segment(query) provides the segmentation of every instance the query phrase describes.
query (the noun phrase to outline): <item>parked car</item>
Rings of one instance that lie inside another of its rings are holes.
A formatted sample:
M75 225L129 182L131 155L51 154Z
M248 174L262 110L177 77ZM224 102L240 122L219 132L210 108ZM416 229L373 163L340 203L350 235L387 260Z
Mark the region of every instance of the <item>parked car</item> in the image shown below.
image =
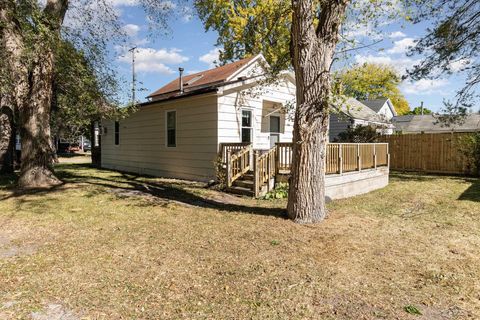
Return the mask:
M84 142L83 147L84 152L88 152L91 151L91 143L89 142Z
M71 153L78 152L81 150L79 145L77 144L70 144L67 149L67 152Z

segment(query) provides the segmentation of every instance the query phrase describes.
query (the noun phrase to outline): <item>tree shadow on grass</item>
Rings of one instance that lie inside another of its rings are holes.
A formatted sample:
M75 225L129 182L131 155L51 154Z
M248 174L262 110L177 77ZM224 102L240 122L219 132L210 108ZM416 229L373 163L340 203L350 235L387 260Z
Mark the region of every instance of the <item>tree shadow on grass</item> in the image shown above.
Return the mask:
M10 194L0 199L1 200L19 196L32 194L41 195L59 191L65 186L69 184L86 184L100 187L108 190L124 192L130 192L135 195L147 195L162 201L171 201L193 207L212 209L228 212L240 212L259 215L286 218L286 210L281 208L243 205L243 204L226 203L196 194L188 188L200 188L199 184L184 182L177 180L174 182L146 176L101 169L103 173L108 172L114 174L107 177L82 174L82 169L92 169L93 167L88 164L69 164L60 166L56 173L59 178L64 182L63 184L49 189L45 189L22 191L13 190Z
M480 202L480 179L468 179L471 183L470 187L462 193L458 199L459 200L466 200L471 201Z

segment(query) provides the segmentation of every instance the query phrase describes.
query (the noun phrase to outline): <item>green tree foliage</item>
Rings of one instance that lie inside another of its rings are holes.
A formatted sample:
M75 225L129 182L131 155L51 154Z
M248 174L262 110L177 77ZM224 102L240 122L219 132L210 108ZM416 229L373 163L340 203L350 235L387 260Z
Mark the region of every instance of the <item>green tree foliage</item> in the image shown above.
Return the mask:
M408 73L414 79L429 78L433 79L454 73L464 74L467 78L465 85L458 91L456 101L446 101L444 111L449 114L461 116L470 111L479 100L480 95L477 89L480 83L480 0L433 0L420 4L414 22L420 23L428 19L435 21L433 27L429 29L426 35L419 40L411 51L409 55L421 55L425 58Z
M117 89L117 82L114 76L109 73L97 74L92 65L81 51L77 50L70 42L64 41L58 47L57 58L55 66L54 85L54 94L51 123L53 134L71 140L75 139L82 135L89 135L90 127L92 121L96 120L119 113L123 113L124 109L116 109L115 104L116 100L114 94Z
M262 0L250 1L198 0L194 2L197 11L207 30L214 30L218 32L217 46L222 48L220 60L226 62L262 53L270 64L282 68L290 64L290 52L291 4L290 0Z
M376 142L380 135L377 131L377 128L374 126L356 126L353 128L349 128L345 131L340 133L334 142L345 143L371 143Z
M407 114L412 115L421 115L422 113L422 111L424 115L428 115L433 113L430 109L423 107L415 107L415 108L407 113ZM423 108L423 111L422 110Z
M343 86L343 93L348 96L361 100L384 98L390 98L396 110L399 115L406 114L411 110L408 103L398 87L401 82L401 78L395 70L390 66L372 63L365 63L343 71L339 73L338 77Z

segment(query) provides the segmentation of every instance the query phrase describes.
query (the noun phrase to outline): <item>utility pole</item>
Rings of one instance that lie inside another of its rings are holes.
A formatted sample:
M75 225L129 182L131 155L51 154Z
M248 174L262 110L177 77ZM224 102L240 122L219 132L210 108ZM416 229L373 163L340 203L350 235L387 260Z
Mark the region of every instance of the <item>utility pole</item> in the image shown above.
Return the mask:
M135 46L128 51L132 53L132 106L135 106L136 100L136 84L135 65L135 50L138 48Z
M425 102L421 101L421 107L420 105L421 111L421 115L424 115L424 103Z

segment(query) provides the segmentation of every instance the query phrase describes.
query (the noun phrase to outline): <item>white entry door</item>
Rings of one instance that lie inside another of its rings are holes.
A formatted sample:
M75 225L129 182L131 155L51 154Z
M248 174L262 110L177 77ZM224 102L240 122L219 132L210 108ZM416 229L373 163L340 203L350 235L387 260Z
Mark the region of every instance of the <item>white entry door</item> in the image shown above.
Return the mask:
M278 116L270 116L270 147L272 148L280 139L280 117Z

